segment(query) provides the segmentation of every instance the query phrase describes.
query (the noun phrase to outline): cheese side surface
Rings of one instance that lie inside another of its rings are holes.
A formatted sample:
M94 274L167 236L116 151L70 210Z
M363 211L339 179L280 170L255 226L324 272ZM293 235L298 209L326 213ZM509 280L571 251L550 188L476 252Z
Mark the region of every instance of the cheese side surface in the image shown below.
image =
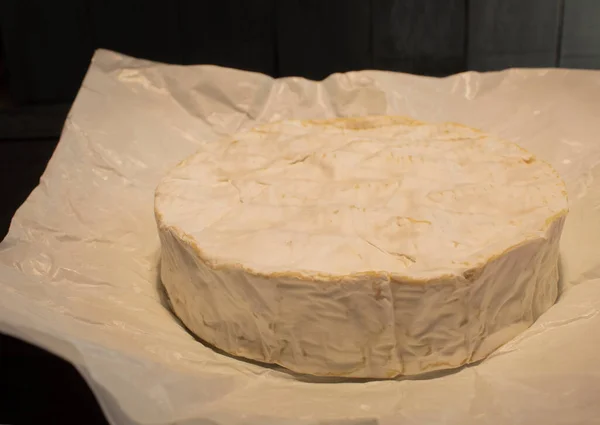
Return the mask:
M428 124L400 117L366 117L315 121L286 121L263 126L218 143L208 143L169 173L156 189L155 210L162 247L161 277L175 313L190 330L205 341L233 355L282 366L299 373L328 376L386 378L457 367L480 360L524 330L555 302L557 296L559 240L568 208L564 183L552 168L518 146L455 123Z

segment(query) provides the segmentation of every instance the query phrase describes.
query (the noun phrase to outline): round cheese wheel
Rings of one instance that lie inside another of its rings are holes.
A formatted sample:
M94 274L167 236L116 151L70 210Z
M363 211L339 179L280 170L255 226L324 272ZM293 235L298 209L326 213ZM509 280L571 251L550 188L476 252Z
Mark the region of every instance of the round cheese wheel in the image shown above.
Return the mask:
M316 375L383 378L457 367L481 359L525 329L553 304L557 296L559 240L567 210L566 187L554 169L516 145L455 123L429 124L399 117L365 117L314 121L287 121L269 124L217 143L208 143L169 173L156 189L155 210L162 247L161 277L175 313L196 336L232 355L283 366L295 372Z

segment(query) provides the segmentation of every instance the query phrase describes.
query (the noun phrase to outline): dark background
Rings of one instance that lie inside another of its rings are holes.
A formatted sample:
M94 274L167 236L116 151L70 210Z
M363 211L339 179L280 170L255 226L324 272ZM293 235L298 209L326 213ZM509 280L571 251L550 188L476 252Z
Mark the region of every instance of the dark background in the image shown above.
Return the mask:
M96 48L107 48L137 57L177 64L214 64L261 72L275 77L294 76L321 79L332 73L364 69L380 69L434 76L443 76L467 70L488 71L517 67L600 68L600 0L174 0L0 0L0 240L6 234L12 215L36 185L59 138L62 125ZM106 424L93 396L76 371L67 363L35 347L10 337L0 335L0 424Z

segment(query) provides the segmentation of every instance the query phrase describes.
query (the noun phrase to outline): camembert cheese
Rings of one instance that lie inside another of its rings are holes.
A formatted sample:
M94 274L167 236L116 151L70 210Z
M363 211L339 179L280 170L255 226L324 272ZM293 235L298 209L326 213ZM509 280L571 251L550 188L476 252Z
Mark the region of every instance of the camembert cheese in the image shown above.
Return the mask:
M199 152L177 166L156 188L155 209L162 246L161 276L175 313L195 335L233 355L283 366L295 372L318 375L383 378L457 367L483 358L532 324L534 320L554 303L557 296L559 240L567 210L566 188L555 170L520 147L458 124L427 124L401 117L369 117L313 121L287 121L266 125L218 143L206 143Z

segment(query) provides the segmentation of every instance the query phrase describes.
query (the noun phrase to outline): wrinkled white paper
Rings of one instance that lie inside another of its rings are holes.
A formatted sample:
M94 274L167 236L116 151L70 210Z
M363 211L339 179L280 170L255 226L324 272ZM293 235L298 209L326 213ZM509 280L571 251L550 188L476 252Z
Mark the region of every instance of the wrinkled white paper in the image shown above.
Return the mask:
M443 79L370 71L335 75L319 83L293 78L275 80L267 76L211 66L169 66L138 60L106 51L98 51L66 123L62 138L37 188L15 215L9 234L0 246L0 330L45 348L75 364L91 387L112 424L192 425L243 424L358 424L591 424L600 422L600 212L600 72L563 70L515 70L483 74L466 73ZM561 244L563 293L557 304L524 333L480 364L436 376L392 381L356 382L312 382L277 369L265 368L216 353L191 337L168 311L158 286L159 243L153 213L153 190L165 172L201 145L260 123L290 118L317 118L366 114L401 114L428 121L456 121L516 141L553 165L567 182L571 207Z

